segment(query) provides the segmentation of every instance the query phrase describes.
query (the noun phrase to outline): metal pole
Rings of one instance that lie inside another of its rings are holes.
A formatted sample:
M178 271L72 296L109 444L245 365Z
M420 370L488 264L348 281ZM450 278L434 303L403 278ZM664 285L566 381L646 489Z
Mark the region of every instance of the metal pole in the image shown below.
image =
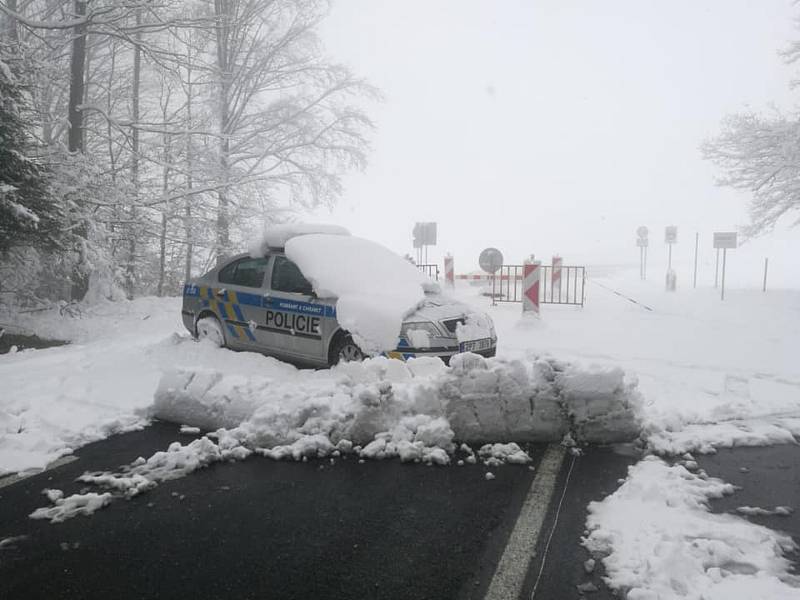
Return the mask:
M717 248L716 250L716 254L715 275L715 280L714 287L717 288L718 286L719 263L719 248Z
M646 245L644 248L644 278L646 281L646 277L647 259L648 248Z
M696 288L697 278L698 251L699 245L699 232L697 232L696 235L695 258L694 256L694 270L693 287Z
M640 245L640 279L644 280L644 247Z
M672 244L669 244L668 247L669 247L668 260L668 270L671 270L671 260L672 248Z
M765 292L766 290L767 281L768 265L768 258L765 258L764 265L764 271L763 286L762 291Z
M722 277L721 294L721 300L724 300L725 288L725 280L726 262L726 258L727 248L724 248L723 251Z

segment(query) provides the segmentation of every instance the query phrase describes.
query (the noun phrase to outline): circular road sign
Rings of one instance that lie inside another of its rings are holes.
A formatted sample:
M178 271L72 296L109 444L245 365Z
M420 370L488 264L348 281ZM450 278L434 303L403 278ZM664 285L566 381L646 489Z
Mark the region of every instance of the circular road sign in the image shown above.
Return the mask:
M647 238L648 236L648 228L645 226L641 226L637 228L637 233L638 237L643 238Z
M503 255L498 249L489 247L483 250L479 257L479 265L486 272L494 274L500 269L503 263Z

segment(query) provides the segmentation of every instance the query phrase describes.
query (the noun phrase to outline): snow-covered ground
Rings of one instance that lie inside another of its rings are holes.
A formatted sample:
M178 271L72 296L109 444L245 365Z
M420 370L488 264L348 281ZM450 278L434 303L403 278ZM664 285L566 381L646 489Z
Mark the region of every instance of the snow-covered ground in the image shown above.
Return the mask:
M73 341L68 346L0 355L0 474L42 466L87 442L145 424L154 414L208 430L226 428L215 436L173 446L118 473L89 474L86 481L117 494L131 495L214 461L241 457L255 452L278 459L358 453L364 458L392 457L439 464L451 462L457 441L471 443L458 450L466 461L525 462L517 447L487 444L538 439L557 439L568 431L584 441L624 438L641 431L644 445L660 455L713 451L715 447L793 442L800 430L800 292L731 290L723 303L712 288L664 293L660 280L643 282L630 270L596 269L588 282L586 307L543 306L541 320L521 318L519 303L494 306L472 286L459 286L454 295L493 316L499 337L498 360L465 357L447 368L432 359L403 363L379 359L322 371L301 370L257 354L232 352L189 340L180 322L180 300L147 298L85 307L80 319L55 312L16 316L14 323L24 332ZM729 488L688 469L651 458L634 466L619 491L591 508L586 545L603 557L611 586L632 591L630 598L700 597L681 593L688 580L708 597L728 597L729 589L747 590L754 585L768 597L795 597L783 555L792 541L733 515L720 520L709 514L704 502ZM55 520L104 506L112 497L64 498L50 489L51 506L37 515ZM676 558L690 550L701 557L720 552L699 571ZM647 517L647 530L639 533L626 526L625 515L634 510ZM701 523L709 548L691 545ZM611 290L639 301L633 304Z
M613 495L590 505L584 546L604 562L607 583L630 600L765 598L800 599L800 580L792 574L785 554L797 547L789 536L749 522L738 515L713 515L708 508L708 500L734 492L734 487L701 473L689 452L713 452L716 447L794 443L800 434L800 292L794 290L762 291L741 289L728 291L723 303L715 289L680 289L671 295L664 292L660 281L640 281L636 272L612 269L599 271L604 277L589 281L585 308L543 306L541 321L520 321L518 304L489 308L500 333L500 353L508 358L550 354L574 362L617 366L638 377L642 397L643 440L653 452L683 456L674 466L652 455L630 468L627 478ZM745 507L738 513L786 515L799 507ZM615 291L641 303L631 303Z

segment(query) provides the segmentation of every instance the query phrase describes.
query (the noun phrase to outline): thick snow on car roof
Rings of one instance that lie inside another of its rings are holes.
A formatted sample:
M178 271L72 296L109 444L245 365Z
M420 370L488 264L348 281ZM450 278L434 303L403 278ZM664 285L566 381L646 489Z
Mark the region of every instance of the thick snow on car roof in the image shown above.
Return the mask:
M349 236L350 232L346 228L335 225L307 223L290 223L271 227L265 231L262 237L257 244L251 250L251 255L256 256L262 256L270 249L284 248L287 241L297 236L317 233L333 235Z
M294 236L285 243L285 254L295 263L309 280L318 296L328 298L337 298L337 318L342 327L350 332L356 342L365 352L380 352L396 349L403 319L416 310L425 297L425 291L439 293L439 286L405 259L377 243L357 237L323 233Z

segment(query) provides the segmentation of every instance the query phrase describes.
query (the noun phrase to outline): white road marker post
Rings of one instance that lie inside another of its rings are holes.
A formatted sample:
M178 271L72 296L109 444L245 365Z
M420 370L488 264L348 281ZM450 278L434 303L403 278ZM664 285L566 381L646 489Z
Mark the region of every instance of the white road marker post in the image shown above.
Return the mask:
M530 261L526 260L523 266L523 298L522 307L523 315L528 314L540 317L540 302L541 262L537 261Z
M666 275L666 290L674 292L676 289L677 276L671 265L672 251L672 245L677 243L677 226L667 226L665 229L665 242L668 246L668 267Z
M637 246L639 247L640 259L640 279L645 280L646 278L646 262L648 242L648 235L649 229L643 225L637 228Z
M768 258L765 258L764 264L764 268L763 285L762 292L766 292L767 283L768 263Z
M448 288L453 289L455 286L454 263L452 255L448 254L444 258L445 283Z

